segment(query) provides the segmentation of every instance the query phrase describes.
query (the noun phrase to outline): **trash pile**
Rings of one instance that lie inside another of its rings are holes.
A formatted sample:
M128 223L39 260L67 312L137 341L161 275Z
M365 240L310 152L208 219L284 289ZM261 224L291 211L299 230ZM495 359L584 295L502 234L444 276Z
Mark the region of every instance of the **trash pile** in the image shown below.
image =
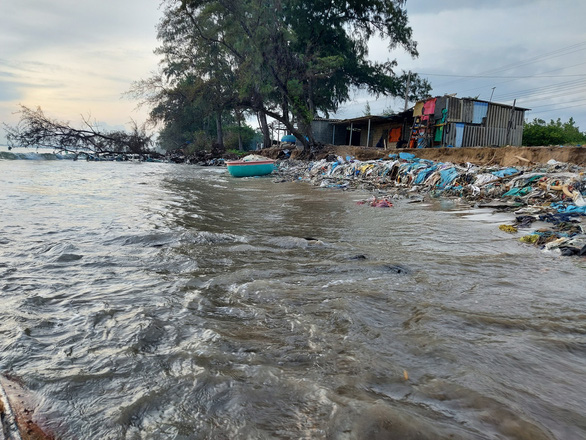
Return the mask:
M278 171L283 180L304 180L321 187L346 189L359 188L388 194L381 198L374 197L361 203L372 206L387 207L393 206L391 200L400 197L456 197L476 207L490 207L502 212L514 212L516 216L513 224L499 226L506 233L517 234L524 228L528 232L520 240L549 250L558 249L562 255L586 255L586 232L582 219L586 214L586 169L576 165L550 160L547 164L533 167L514 167L478 166L468 163L464 165L420 159L409 153L402 152L397 155L389 154L389 160L358 161L351 157L306 162L286 160L281 162Z
M240 160L243 162L250 162L267 161L268 159L269 158L259 155L254 154L250 154L243 157Z
M383 208L388 208L393 207L393 203L390 199L386 197L378 198L376 196L372 196L372 197L366 200L358 201L357 204L362 205L368 205L372 207Z

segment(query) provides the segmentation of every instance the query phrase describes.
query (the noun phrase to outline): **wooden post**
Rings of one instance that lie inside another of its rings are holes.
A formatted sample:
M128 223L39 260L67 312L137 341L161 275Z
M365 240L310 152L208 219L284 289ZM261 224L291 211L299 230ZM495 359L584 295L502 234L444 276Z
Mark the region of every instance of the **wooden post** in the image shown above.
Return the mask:
M368 125L367 138L366 147L369 147L370 141L370 134L371 124L371 120L369 117L368 121Z
M515 99L511 108L511 110L509 120L507 126L506 141L506 145L509 145L510 143L510 138L512 126L512 123L514 112L516 101L516 99Z
M411 76L411 72L409 71L406 85L405 98L404 107L404 111L406 111L408 109L409 95L410 82Z

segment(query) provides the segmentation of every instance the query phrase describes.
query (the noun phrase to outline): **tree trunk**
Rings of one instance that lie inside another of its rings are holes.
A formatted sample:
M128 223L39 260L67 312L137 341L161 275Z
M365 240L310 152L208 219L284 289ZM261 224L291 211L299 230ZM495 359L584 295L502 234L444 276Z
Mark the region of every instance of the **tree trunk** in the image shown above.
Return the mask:
M313 118L315 115L315 107L313 95L313 83L311 79L308 80L307 91L307 99L308 107L310 114Z
M264 117L269 116L274 119L283 123L288 130L302 143L304 153L309 153L310 147L310 141L306 138L305 134L301 132L296 128L294 126L288 118L284 118L283 116L279 114L265 109L261 113Z
M271 139L268 125L266 117L266 115L264 112L260 111L259 113L258 111L258 117L261 125L261 129L263 134L263 144L264 148L268 148L272 146L272 142Z
M224 150L223 137L223 131L222 122L221 111L217 111L215 116L216 118L217 139L217 143L220 148Z
M236 112L236 116L238 124L238 139L239 151L243 151L242 139L241 134L241 116L242 116L240 112Z

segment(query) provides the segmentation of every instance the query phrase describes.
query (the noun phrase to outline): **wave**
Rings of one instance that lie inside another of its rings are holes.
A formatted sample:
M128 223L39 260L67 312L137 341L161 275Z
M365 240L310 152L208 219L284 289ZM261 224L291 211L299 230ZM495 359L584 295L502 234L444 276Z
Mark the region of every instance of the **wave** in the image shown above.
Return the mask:
M71 154L41 153L35 152L12 152L0 151L0 160L74 160L75 155Z

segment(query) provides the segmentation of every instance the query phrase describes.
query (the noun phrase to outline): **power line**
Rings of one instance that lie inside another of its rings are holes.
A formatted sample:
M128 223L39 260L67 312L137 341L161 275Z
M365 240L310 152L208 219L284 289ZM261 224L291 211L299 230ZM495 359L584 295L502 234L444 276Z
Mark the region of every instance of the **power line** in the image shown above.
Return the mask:
M568 104L576 102L582 102L586 101L586 97L582 99L575 100L564 102L557 105L564 104ZM550 107L553 105L551 104L543 104L545 105L532 106L532 110L536 108L543 107Z
M584 42L578 43L559 49L529 58L518 63L514 63L484 72L486 74L497 73L495 72L510 70L514 68L523 66L547 59L554 58L559 56L566 55L580 51L586 49L586 41Z
M524 100L519 100L520 104L521 102L523 106L534 108L539 107L545 106L543 105L534 105L533 103L541 101L546 101L551 102L547 105L552 105L551 103L554 100L562 98L571 95L575 96L575 93L566 93L564 94L560 94L552 96L547 96L536 98ZM577 102L581 100L570 101L568 102ZM582 92L583 94L586 90Z
M586 62L582 62L582 63L575 64L570 66L565 66L558 68L549 70L541 73L542 74L554 72L562 70L571 69L571 68L580 66L586 64ZM482 85L482 86L461 90L461 93L465 93L471 91L486 89L487 85ZM490 85L495 86L505 84L516 81L516 79L510 79L512 80L497 82L498 83L493 83Z
M584 105L578 104L579 105L565 106L567 107L554 108L550 110L543 110L535 112L531 111L531 113L537 114L540 113L544 113L562 110L572 108L580 107L584 107Z
M500 99L515 98L525 96L529 96L541 93L554 93L560 91L570 90L574 90L582 86L586 86L586 78L585 80L571 81L528 89L521 90L513 92L506 93L499 96Z
M586 77L586 74L562 75L553 75L549 76L541 75L510 76L494 76L472 75L466 75L444 74L438 74L418 72L418 75L435 76L449 77L464 78L477 78L500 79L521 79L544 78L550 78L573 77Z
M475 77L482 75L488 75L527 65L532 64L538 61L554 58L560 56L567 55L586 49L586 42L581 42L539 55L527 59L518 63L514 63L480 73ZM453 81L438 85L444 87L455 82Z

